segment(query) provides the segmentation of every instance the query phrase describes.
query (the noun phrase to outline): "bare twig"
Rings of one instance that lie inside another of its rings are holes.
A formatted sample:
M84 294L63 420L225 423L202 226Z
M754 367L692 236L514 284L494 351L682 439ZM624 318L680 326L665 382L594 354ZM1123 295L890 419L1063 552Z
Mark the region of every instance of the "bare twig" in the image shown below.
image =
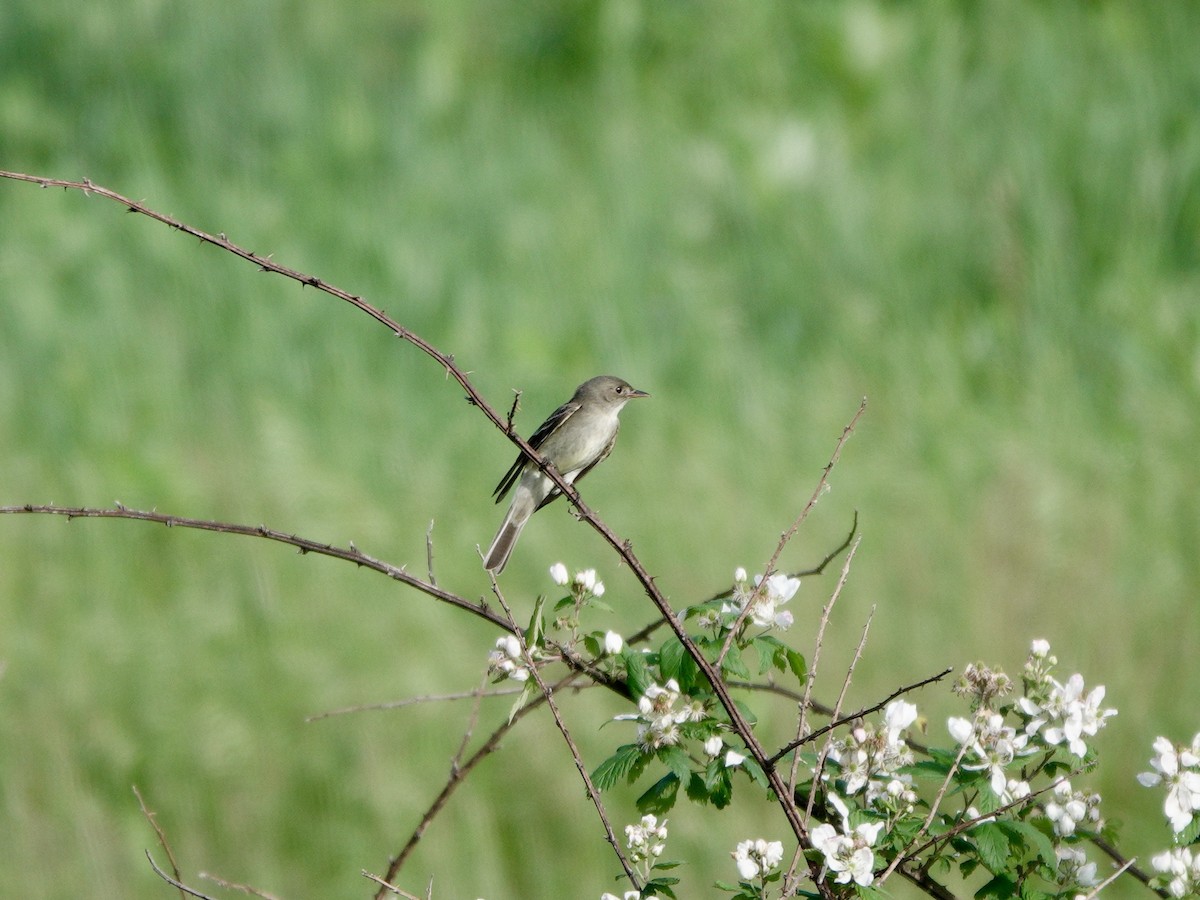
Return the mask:
M277 896L248 885L236 882L232 882L210 873L201 872L199 877L212 882L217 885L228 890L234 890L257 897L261 898L261 900L280 900Z
M428 583L436 587L436 579L434 573L434 548L432 535L435 521L431 519L426 534L426 546L427 568Z
M184 894L202 900L217 900L217 899L187 886L177 878L173 878L161 869L156 863L149 850L145 850L145 854L154 872L163 880L167 883L175 887Z
M773 764L777 764L782 757L806 743L811 742L842 725L855 721L883 708L896 698L929 684L940 680L954 670L948 667L940 672L908 685L898 688L882 700L848 715L836 719L816 730L809 732L803 737L789 743L768 760ZM775 685L738 684L734 686L760 690L775 690ZM778 692L794 698L798 696L796 692L781 687Z
M540 696L534 698L499 725L488 738L464 763L452 769L446 783L422 816L418 824L401 849L389 862L384 878L388 882L393 882L404 864L417 847L429 825L445 806L453 794L474 768L498 748L503 737L522 719L538 708L546 701ZM578 676L574 673L570 673L553 686L552 690L560 690L568 685ZM382 888L375 896L375 900L383 900L386 890Z
M177 881L182 879L178 864L166 835L157 821L156 814L148 808L137 786L133 784L132 789L138 801L141 811L155 832L161 847L167 855L173 875ZM186 896L181 888L181 896Z
M224 234L212 235L87 180L73 182L0 170L1 177L100 195L124 205L125 209L148 217L256 264L263 271L272 272L350 303L432 358L467 392L468 400L526 456L540 468L579 514L620 556L707 680L734 729L746 745L747 751L761 768L767 763L764 749L735 703L717 668L705 656L688 633L648 571L634 553L630 542L620 537L583 502L577 490L528 444L485 400L451 354L444 353L361 298L317 278L276 263L270 257L255 253L230 242ZM766 772L772 789L798 842L805 847L811 846L806 829L779 773L767 767ZM791 530L785 534L765 574L769 577L785 544L804 517L804 511ZM491 620L491 614L458 597L452 602ZM425 592L438 596L445 593L414 578ZM822 490L836 457L831 460L818 488ZM844 433L849 433L865 407L865 401ZM825 897L833 896L829 887L818 883L818 888ZM809 863L815 881L821 869L816 862ZM346 558L358 562L364 559L356 550Z
M588 796L595 808L604 830L606 838L618 859L632 887L640 893L642 886L638 875L627 858L611 825L599 791L592 780L589 772L553 698L553 690L543 680L535 659L526 641L525 632L516 627L516 622L512 621L522 654L528 664L528 668L540 691L569 750L578 773L585 786ZM511 621L512 612L499 588L493 574L491 578L493 592Z
M768 580L775 572L775 568L784 549L797 532L826 489L830 473L835 466L846 442L866 409L867 399L863 396L860 406L851 420L844 428L810 498L792 524L782 535L758 583L728 634L717 657L718 669L757 602L768 589ZM855 513L855 527L857 527L857 513Z
M520 689L501 689L489 690L476 688L470 691L439 695L425 695L401 700L339 708L307 716L304 722L313 722L332 717L369 711L382 711L398 709L426 703L454 701L487 697L507 697L520 693Z
M422 898L407 892L389 883L383 879L363 869L361 874L366 878L380 885L382 889L409 900L424 900Z

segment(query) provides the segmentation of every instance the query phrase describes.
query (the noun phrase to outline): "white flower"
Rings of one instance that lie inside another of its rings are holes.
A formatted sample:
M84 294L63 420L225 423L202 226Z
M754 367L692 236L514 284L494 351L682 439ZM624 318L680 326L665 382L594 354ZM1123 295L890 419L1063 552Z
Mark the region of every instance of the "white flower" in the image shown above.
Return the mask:
M830 802L842 816L842 831L825 822L813 829L810 836L814 847L825 856L825 864L831 872L836 873L835 882L840 883L854 882L863 886L869 886L874 880L874 854L871 848L884 824L880 822L864 823L853 828L849 825L848 808L838 795L829 794Z
M962 766L965 771L987 771L992 792L998 797L1005 793L1008 781L1005 769L1016 757L1028 755L1033 751L1027 747L1030 738L1025 734L1017 735L1015 729L1004 725L1003 716L981 707L976 713L973 721L952 717L948 722L948 728L953 738L959 743L968 747Z
M1058 783L1054 789L1055 800L1048 802L1045 806L1046 815L1050 819L1056 834L1062 837L1073 835L1080 824L1086 824L1094 831L1099 831L1102 825L1098 807L1101 797L1097 794L1088 794L1082 791L1074 791L1067 780Z
M776 609L791 600L799 588L801 580L777 573L766 579L765 588L759 591L764 582L763 575L754 575L754 590L748 588L745 569L739 568L735 573L736 586L730 601L722 604L721 613L735 619L742 613L752 598L754 602L749 619L757 627L785 630L795 623L792 613Z
M740 876L747 880L769 872L780 865L783 854L782 843L778 841L768 842L763 839L741 841L732 854Z
M727 751L724 762L725 768L733 768L739 765L747 758L742 754L741 754L731 749Z
M623 647L623 637L618 633L611 630L606 632L604 642L604 649L606 654L613 655L620 653Z
M1172 848L1152 857L1152 868L1166 876L1162 880L1168 893L1174 897L1193 897L1200 887L1200 855L1193 855L1191 847L1184 846Z
M505 676L509 679L521 682L527 681L531 673L527 662L522 653L520 643L514 635L508 634L496 639L495 648L488 655L488 671L493 674Z
M1176 747L1166 737L1159 736L1152 745L1158 755L1150 760L1150 765L1155 771L1142 773L1137 776L1139 782L1148 788L1165 781L1168 788L1164 811L1175 832L1179 833L1187 827L1200 809L1200 733L1193 738L1192 747Z
M1087 745L1082 739L1084 735L1094 736L1108 717L1118 714L1116 709L1100 709L1105 693L1105 687L1098 686L1085 696L1083 677L1074 673L1064 685L1047 676L1046 682L1052 686L1048 699L1041 705L1026 697L1019 700L1019 708L1032 718L1025 728L1028 735L1035 735L1042 728L1042 738L1048 745L1057 745L1065 742L1073 754L1081 758L1087 754Z
M1055 848L1058 866L1057 879L1060 884L1075 884L1082 888L1094 887L1100 880L1097 874L1097 864L1088 860L1083 850L1060 845Z
M713 735L706 740L703 745L705 753L709 758L714 758L720 754L723 746L723 739L718 735Z
M557 562L550 567L549 572L554 583L560 586L566 586L569 581L569 575L566 566L561 562Z
M653 750L678 743L682 736L679 725L689 722L699 721L707 716L703 701L694 701L680 693L679 684L671 678L664 686L652 683L638 701L638 713L617 715L615 720L635 720L639 722L638 739L644 749ZM683 703L675 707L682 697Z
M660 825L655 815L645 815L638 825L626 825L625 830L631 861L635 863L661 856L665 849L665 842L667 838L667 820L663 820Z
M1050 646L1049 642L1044 639L1034 639L1031 644L1031 648L1030 652L1032 656L1039 658L1044 658L1049 654Z

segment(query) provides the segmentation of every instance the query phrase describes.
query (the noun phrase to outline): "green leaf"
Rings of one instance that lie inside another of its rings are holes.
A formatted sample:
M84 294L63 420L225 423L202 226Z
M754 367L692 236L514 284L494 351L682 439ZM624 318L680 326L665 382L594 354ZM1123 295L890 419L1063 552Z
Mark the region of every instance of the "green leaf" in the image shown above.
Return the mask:
M807 665L805 657L800 652L790 648L786 648L786 658L788 667L802 685L807 681Z
M681 781L690 778L691 772L691 762L686 752L680 746L672 745L661 748L657 751L656 755Z
M722 676L727 679L731 677L746 680L751 679L751 674L745 662L740 649L736 644L732 644L722 664L721 669Z
M740 765L748 774L753 780L757 784L765 790L770 788L769 781L764 771L752 757L747 756Z
M637 798L635 805L640 813L647 814L663 815L671 810L675 804L680 784L679 777L672 772L664 776Z
M621 655L625 663L628 686L635 700L642 697L653 680L646 665L645 655L635 648L627 646L622 650Z
M993 873L1003 872L1007 867L1011 850L1011 842L1005 831L994 822L979 824L970 830L969 835L978 850L982 862Z
M977 891L974 896L978 900L1009 900L1017 896L1017 889L1014 881L1008 876L997 875Z
M608 758L598 765L592 775L592 779L598 789L602 791L610 789L624 777L629 776L643 758L643 752L637 744L628 744L621 746Z
M1029 849L1045 864L1052 867L1057 867L1057 858L1053 839L1045 831L1031 823L1018 820L1001 820L995 824L1007 833L1014 842L1018 842Z
M535 601L529 624L525 634L525 643L529 647L541 646L544 642L544 623L543 612L545 601L545 596L539 596Z
M528 702L539 692L536 684L532 679L528 679L523 684L522 689L510 709L508 720L509 725L511 725L515 717Z
M574 607L574 598L568 596L561 599L554 605L553 610L556 613L567 607Z
M653 896L668 897L674 899L676 896L671 886L678 883L680 879L674 878L655 878L645 884L642 891L642 896L647 897Z
M682 661L687 655L685 650L678 638L672 637L664 643L659 651L659 671L664 683L668 680L674 678L678 681Z

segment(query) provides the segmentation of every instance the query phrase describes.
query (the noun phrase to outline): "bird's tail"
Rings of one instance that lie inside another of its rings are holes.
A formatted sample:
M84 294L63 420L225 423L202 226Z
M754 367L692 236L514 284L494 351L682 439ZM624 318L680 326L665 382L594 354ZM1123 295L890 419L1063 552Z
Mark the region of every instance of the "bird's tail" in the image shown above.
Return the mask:
M517 505L515 501L508 511L485 557L484 568L499 576L505 567L520 534L529 517L528 511L523 515L514 515Z

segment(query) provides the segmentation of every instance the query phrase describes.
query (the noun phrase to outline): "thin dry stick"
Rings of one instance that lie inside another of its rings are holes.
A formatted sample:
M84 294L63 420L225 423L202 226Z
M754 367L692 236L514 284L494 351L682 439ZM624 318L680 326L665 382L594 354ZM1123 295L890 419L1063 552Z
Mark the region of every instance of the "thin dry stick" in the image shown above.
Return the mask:
M272 894L242 883L228 881L218 876L209 873L201 872L199 877L212 882L221 887L230 890L234 890L267 900L279 900L279 898Z
M824 635L833 609L848 578L849 569L862 537L856 539L845 559L839 579L829 599L823 608L814 643L814 649L802 700L799 705L799 714L797 728L797 737L802 736L807 726L807 717L811 699L811 693L819 665ZM802 842L793 857L784 879L785 895L795 889L798 868L803 852L808 847ZM796 754L793 758L786 788L790 800L794 805L799 769L800 754ZM821 879L821 867L814 862L809 863L810 876L819 887L825 883ZM815 791L810 794L803 821L806 832L811 812L811 803ZM768 772L777 772L776 767L772 764Z
M158 839L160 845L167 855L175 880L181 880L181 875L178 864L166 835L157 822L156 814L148 808L137 786L133 784L132 788L144 816L151 825ZM181 896L186 896L182 889Z
M893 700L924 686L940 680L952 672L952 668L948 667L940 672L914 683L900 687L880 701L850 714L838 718L798 739L792 741L770 758L771 764L776 764L784 756L806 743L810 743L825 734L845 724L862 718L885 707ZM797 699L801 696L795 691L773 685L759 685L747 683L735 683L735 686L751 689L775 692L793 699ZM832 709L828 714L833 715Z
M765 767L765 751L735 703L718 670L705 656L685 629L651 575L633 552L631 542L621 538L583 502L576 488L570 484L545 460L485 401L464 370L455 364L453 355L444 353L361 298L314 277L275 263L270 257L256 254L229 241L224 234L212 235L89 181L74 182L10 172L0 170L0 176L35 183L44 187L55 186L99 195L123 204L129 211L142 214L256 264L263 270L277 274L329 294L353 305L435 360L467 392L468 398L525 456L540 468L577 512L618 554L628 567L711 686L733 728L745 743L748 752L760 767ZM767 768L768 783L801 846L811 846L807 831L780 775ZM812 861L809 868L815 879L819 876L820 866ZM817 884L823 896L832 897L832 891L826 886Z
M436 579L434 573L434 548L432 536L435 521L431 519L426 534L426 546L427 568L428 583L432 585L436 586Z
M161 869L156 863L149 850L145 850L145 854L154 872L163 880L167 883L175 887L183 893L199 900L217 900L217 899L189 887L176 878L173 878Z
M462 784L473 769L498 748L500 741L519 721L546 702L542 696L534 698L505 721L501 723L465 763L451 771L446 783L422 816L421 820L399 852L390 861L384 877L389 883L395 880L401 868L414 851L429 825L445 806L457 788ZM567 686L578 676L574 673L570 673L553 686L553 690L559 690ZM386 892L381 889L376 895L376 900L381 900Z
M596 788L553 698L551 689L542 678L523 631L517 629L515 633L530 672L540 691L571 754L574 763L600 819L609 842L634 890L640 892L642 887L640 880L624 853L609 820L598 789ZM511 621L512 613L493 575L491 579L493 592Z
M407 573L403 567L398 567L363 553L352 544L346 548L326 544L268 528L264 525L255 526L198 519L128 508L118 502L114 508L69 507L28 504L16 506L0 506L0 514L43 514L64 516L69 519L82 518L103 518L128 519L156 523L171 527L179 527L262 538L296 547L303 554L311 553L344 560L388 576L436 599L476 615L507 631L510 625L503 617L481 604L477 604Z
M1136 857L1127 861L1107 878L1096 886L1087 895L1081 895L1083 900L1092 900L1097 897L1102 890L1113 882L1135 863Z
M852 526L846 537L840 545L829 552L820 563L807 569L795 571L788 573L789 577L800 578L821 575L829 563L849 547L857 532L858 514L856 509L853 516ZM646 640L666 622L660 618L645 626L627 638L626 643L633 644L640 643ZM736 584L713 594L699 604L710 603L731 596L736 588Z
M461 742L451 762L451 769L456 771L459 767L477 723L487 682L486 673L481 687L473 704L467 727L464 732Z
M933 801L930 805L930 810L922 826L902 852L897 854L877 880L879 884L883 883L908 855L922 835L926 833L939 812L940 805L969 747L969 742L964 742L961 747ZM943 836L939 836L935 840L940 840ZM994 811L988 815L995 815Z
M834 708L834 717L840 715L841 707L852 679L852 673L860 660L867 638L876 607L872 605L867 620L863 627L861 636L853 657L848 667L839 696ZM819 754L812 781L814 786L821 784L824 768L832 745L830 741L824 746ZM810 821L817 792L814 788L809 795L805 813L806 822Z
M304 722L313 722L332 717L368 711L377 711L392 710L425 703L454 701L484 697L503 697L515 695L522 691L518 689L499 689L493 690L479 689L451 694L418 696L401 700L339 708L307 716Z
M411 894L389 883L383 879L365 870L360 872L364 877L378 884L383 889L409 900L423 900L416 895Z
M844 428L810 498L788 530L783 533L758 583L728 634L717 657L717 667L719 668L748 617L751 615L754 607L768 588L768 580L775 572L775 568L784 549L797 532L826 489L830 473L837 463L846 442L866 409L867 399L863 396L860 406L851 420ZM855 514L855 527L858 522Z

